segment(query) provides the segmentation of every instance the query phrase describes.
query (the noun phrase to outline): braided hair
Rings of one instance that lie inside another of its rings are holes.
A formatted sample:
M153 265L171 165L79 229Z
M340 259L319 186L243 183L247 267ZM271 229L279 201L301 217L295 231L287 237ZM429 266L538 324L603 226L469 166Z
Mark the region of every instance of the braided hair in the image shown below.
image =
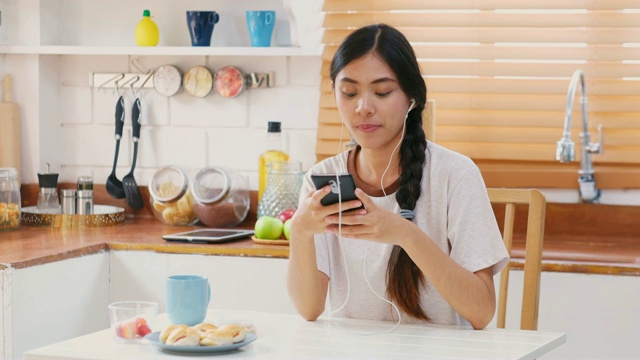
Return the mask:
M334 55L330 69L330 76L334 83L339 72L349 63L370 53L375 53L381 57L394 72L403 91L411 99L416 100L416 105L407 117L406 130L400 150L400 166L401 172L396 199L401 209L413 210L421 193L421 182L427 144L422 126L422 115L426 102L427 89L412 47L404 35L396 29L384 24L374 24L359 29L347 36ZM388 298L393 301L406 313L416 318L428 321L430 320L420 303L420 287L426 287L426 282L423 274L403 248L395 245L392 250L387 268L386 281Z

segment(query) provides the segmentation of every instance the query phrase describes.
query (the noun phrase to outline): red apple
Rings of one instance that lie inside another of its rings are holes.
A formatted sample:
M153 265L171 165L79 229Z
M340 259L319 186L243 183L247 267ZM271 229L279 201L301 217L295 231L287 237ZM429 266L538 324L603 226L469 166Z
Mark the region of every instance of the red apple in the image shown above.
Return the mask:
M286 208L288 209L283 210L278 216L279 219L284 223L292 217L293 217L294 214L296 210L291 208Z

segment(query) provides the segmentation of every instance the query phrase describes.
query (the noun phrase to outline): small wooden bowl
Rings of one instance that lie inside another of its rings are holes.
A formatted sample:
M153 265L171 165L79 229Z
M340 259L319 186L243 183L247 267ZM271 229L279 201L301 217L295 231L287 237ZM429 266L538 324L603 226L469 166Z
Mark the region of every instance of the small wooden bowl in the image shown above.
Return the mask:
M284 240L282 239L276 240L260 239L252 235L251 239L255 242L259 244L270 245L289 245L289 240Z

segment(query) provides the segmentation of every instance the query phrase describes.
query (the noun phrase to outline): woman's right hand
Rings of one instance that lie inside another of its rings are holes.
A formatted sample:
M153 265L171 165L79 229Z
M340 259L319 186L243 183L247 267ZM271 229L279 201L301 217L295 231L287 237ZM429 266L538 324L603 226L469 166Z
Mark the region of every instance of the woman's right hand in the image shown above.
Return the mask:
M342 210L342 216L349 216L345 211L355 209L361 206L360 200L354 200L343 202L341 204L334 204L325 206L321 204L321 199L328 194L331 190L330 186L328 185L320 189L310 191L306 197L301 202L292 219L291 228L291 239L300 238L313 238L313 234L325 233L327 228L330 224L324 219L328 216L339 213L340 209ZM365 214L366 210L359 210L357 214Z

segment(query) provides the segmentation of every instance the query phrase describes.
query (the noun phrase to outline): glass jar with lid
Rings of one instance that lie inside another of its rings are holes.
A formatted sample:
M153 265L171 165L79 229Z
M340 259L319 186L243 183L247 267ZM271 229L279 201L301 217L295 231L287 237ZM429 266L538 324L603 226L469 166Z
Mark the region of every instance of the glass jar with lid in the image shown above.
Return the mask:
M189 181L186 173L182 168L175 166L168 166L157 171L150 179L148 188L151 196L150 202L152 206L152 210L156 218L169 225L194 225L198 220L194 212L192 202L193 202L191 194L189 190Z
M250 206L250 202L248 180L245 176L231 169L219 167L209 167L201 170L195 175L191 187L191 192L193 196L193 208L197 216L202 223L210 227L232 227L241 223L246 217Z
M0 231L6 231L19 229L21 216L21 204L20 185L18 182L18 174L16 168L0 168Z

